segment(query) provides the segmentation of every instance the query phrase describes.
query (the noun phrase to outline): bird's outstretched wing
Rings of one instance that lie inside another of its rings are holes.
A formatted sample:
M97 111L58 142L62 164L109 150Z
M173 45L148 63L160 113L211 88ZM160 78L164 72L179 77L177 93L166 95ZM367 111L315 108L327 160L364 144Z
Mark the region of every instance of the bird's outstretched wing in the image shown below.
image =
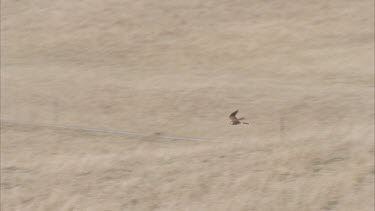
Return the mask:
M236 115L238 112L238 110L234 111L234 112L230 114L229 119L234 122L239 122L239 121L236 116Z
M238 110L234 111L234 112L230 114L229 118L234 117L235 117L239 110Z

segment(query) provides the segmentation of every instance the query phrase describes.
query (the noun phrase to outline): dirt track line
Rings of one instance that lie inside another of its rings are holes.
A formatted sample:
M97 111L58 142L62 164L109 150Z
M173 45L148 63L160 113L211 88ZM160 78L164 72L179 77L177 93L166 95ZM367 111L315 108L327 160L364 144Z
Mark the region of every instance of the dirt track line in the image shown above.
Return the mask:
M62 129L71 130L91 132L97 133L101 133L114 134L130 136L139 137L148 137L152 135L153 134L148 134L138 133L121 130L114 130L95 128L89 128L74 126L60 125L48 124L38 123L22 122L10 120L7 120L1 119L1 123L4 123L13 125L41 127L57 129ZM193 138L187 137L171 136L155 135L156 137L165 139L174 140L178 140L199 141L213 141L208 139Z

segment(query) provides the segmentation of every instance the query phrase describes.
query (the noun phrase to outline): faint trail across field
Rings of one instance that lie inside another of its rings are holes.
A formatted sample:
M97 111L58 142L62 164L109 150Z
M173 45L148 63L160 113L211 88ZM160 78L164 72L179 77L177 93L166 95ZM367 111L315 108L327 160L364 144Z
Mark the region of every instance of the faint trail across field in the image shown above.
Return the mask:
M136 137L146 137L150 136L150 134L146 134L127 131L121 130L106 129L96 128L89 128L76 126L62 125L48 124L38 123L22 122L11 120L5 120L1 119L1 123L3 124L3 123L11 125L18 125L39 127L43 127L57 129L62 129L88 132L99 133L113 134L129 136ZM198 141L213 141L215 140L209 139L204 139L187 137L173 136L156 135L158 138L172 140L177 140Z

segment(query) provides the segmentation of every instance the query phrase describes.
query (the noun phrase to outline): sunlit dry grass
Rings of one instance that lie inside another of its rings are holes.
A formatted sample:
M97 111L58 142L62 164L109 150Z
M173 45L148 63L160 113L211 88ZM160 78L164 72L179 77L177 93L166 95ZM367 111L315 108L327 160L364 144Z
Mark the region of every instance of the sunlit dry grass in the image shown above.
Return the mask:
M135 1L54 1L40 0L31 2L4 0L2 4L1 120L1 146L1 210L206 210L281 211L354 210L369 211L374 209L374 14L372 1L292 1L284 2L262 1ZM143 137L39 126L45 124L108 130L122 130L143 134ZM236 109L240 109L239 116L245 116L251 125L230 126L228 115ZM191 137L201 140L174 140L163 136Z

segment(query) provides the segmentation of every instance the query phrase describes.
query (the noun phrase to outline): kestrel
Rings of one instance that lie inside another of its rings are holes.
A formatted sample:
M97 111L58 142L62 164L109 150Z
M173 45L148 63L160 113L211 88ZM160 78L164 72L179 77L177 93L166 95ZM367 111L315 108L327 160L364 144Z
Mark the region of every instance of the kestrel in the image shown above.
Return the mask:
M236 117L236 113L237 114L239 110L237 110L235 111L234 112L230 114L229 119L231 120L231 124L233 125L242 124L240 123L244 124L248 124L250 123L244 122L239 121L245 119L244 117L238 118Z

